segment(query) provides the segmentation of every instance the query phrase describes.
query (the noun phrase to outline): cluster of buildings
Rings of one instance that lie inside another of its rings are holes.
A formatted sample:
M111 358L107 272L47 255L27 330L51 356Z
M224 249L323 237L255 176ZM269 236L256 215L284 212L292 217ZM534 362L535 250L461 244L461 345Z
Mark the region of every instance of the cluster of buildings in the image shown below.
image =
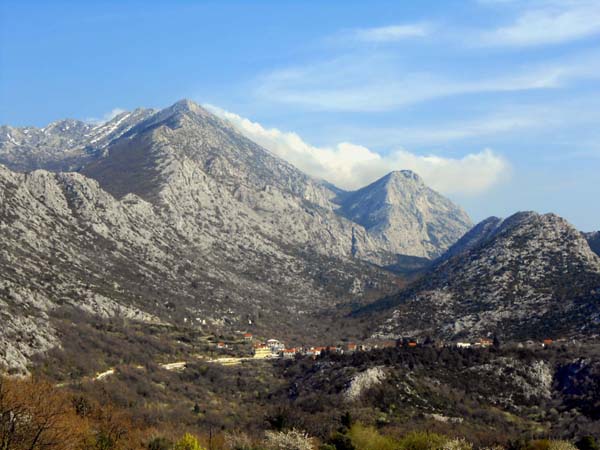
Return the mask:
M293 359L296 355L303 356L316 357L327 351L334 353L351 353L363 349L363 347L353 343L349 343L344 346L309 346L287 347L280 341L276 339L270 339L264 342L254 344L254 359L276 358Z
M454 342L432 341L428 339L423 341L407 338L395 340L383 340L371 341L368 343L359 344L350 342L343 345L327 346L307 346L287 347L284 343L279 340L274 338L259 342L254 342L255 340L251 333L246 333L242 336L245 342L253 342L253 359L264 359L277 358L292 359L298 356L316 357L325 352L341 354L347 354L359 351L369 351L375 349L395 347L406 347L410 348L423 346L427 346L439 348L445 347L466 348L486 348L494 346L494 340L487 338L483 338L473 341L462 341ZM551 339L545 339L540 342L528 341L525 345L521 344L520 346L536 346L549 347L555 342ZM219 342L217 348L229 348L224 343Z
M276 339L270 339L264 342L254 343L254 359L277 358L292 359L298 356L316 357L326 352L341 354L347 354L359 351L368 351L377 348L397 347L400 344L396 341L385 341L372 344L359 344L350 342L343 345L327 346L308 346L286 347L284 343ZM414 341L406 344L412 348L417 346L417 342ZM244 338L246 341L246 334ZM252 339L250 336L248 340Z

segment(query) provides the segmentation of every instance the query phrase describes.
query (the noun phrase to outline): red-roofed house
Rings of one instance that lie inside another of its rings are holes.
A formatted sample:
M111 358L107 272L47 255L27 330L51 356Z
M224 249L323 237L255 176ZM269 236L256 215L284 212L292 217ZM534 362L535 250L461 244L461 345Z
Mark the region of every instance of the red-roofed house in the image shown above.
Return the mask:
M298 351L297 350L296 348L290 348L288 349L284 349L282 352L282 357L288 359L293 359Z

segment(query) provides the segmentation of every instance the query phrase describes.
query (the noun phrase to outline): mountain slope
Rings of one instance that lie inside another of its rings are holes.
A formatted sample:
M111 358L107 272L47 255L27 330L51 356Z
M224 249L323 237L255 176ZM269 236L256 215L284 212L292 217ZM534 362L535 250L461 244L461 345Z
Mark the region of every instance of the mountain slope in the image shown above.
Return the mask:
M483 233L478 242L465 246L465 250L441 261L411 288L395 296L386 298L363 310L362 314L374 313L379 321L376 333L382 335L425 336L429 335L449 339L468 339L496 334L503 339L521 339L597 334L600 323L600 260L591 250L582 235L562 218L552 214L541 215L528 212L513 215L499 224L497 219L489 220L478 228L492 229L492 233Z
M155 323L187 324L193 327L249 328L257 332L286 334L301 329L309 336L317 332L339 306L391 288L394 284L394 277L358 261L326 258L309 251L277 243L258 233L252 235L228 231L236 224L226 224L217 236L214 228L191 225L184 229L170 211L159 208L131 193L118 200L102 189L97 182L80 174L37 171L27 174L14 173L0 166L0 228L4 229L0 254L0 300L3 326L0 332L0 365L23 369L32 354L60 344L61 331L53 327L53 318L62 316L61 310L76 308L104 317L116 316ZM309 315L312 325L303 323Z
M584 235L589 244L591 249L598 255L600 256L600 231L595 231L597 232L584 233Z
M364 226L370 235L388 244L393 253L421 257L433 258L438 256L464 234L472 225L468 216L464 211L442 196L425 185L418 175L413 172L405 170L393 172L361 189L343 196L340 210L346 217Z

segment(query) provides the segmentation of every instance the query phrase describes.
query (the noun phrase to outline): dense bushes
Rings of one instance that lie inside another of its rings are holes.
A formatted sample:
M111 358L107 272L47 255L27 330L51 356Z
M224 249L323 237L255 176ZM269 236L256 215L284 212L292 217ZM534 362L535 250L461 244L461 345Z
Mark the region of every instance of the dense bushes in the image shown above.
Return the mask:
M206 450L226 448L249 450L266 447L265 429L286 433L291 429L304 430L329 450L383 449L404 448L411 450L438 448L437 436L442 436L444 450L465 450L470 445L456 437L464 437L477 448L502 445L513 450L569 450L564 442L553 441L551 449L540 438L576 440L585 435L600 435L600 421L594 421L599 407L600 351L559 347L548 349L464 349L427 347L382 349L348 355L327 354L316 359L251 361L229 368L191 357L192 346L165 347L164 332L184 342L181 330L158 330L156 335L147 335L134 327L127 329L119 323L99 323L84 329L92 334L83 340L73 335L87 359L99 368L79 366L88 374L115 363L115 374L95 383L88 378L72 379L69 362L57 355L51 363L62 369L55 381L65 387L55 392L67 399L67 416L87 433L87 450L142 448L154 450L171 450L186 432L193 433ZM344 395L356 375L373 367L381 367L386 376L350 400ZM554 370L554 384L540 394L535 378L529 378L528 369L541 361L549 370ZM167 358L180 358L185 351L191 359L184 371L166 371L157 364L168 347L178 353ZM103 362L89 351L95 338L104 339ZM127 337L127 345L113 349L112 333ZM591 439L577 444L580 450L599 450ZM513 441L520 436L526 436L530 441ZM428 430L429 434L410 433L415 430ZM49 364L44 371L52 373Z
M162 428L153 427L143 421L133 420L125 410L106 404L101 404L80 394L74 395L47 382L36 378L18 379L0 378L0 450L317 450L472 450L474 446L465 440L429 431L415 431L405 434L399 434L393 429L382 430L356 422L346 413L342 418L338 431L333 432L328 438L320 440L299 429L288 427L286 422L281 424L281 430L269 430L252 434L241 432L195 435L188 432L173 432L174 423L164 423ZM587 437L577 441L577 447L567 441L547 440L513 441L507 450L597 450L598 446L593 438Z

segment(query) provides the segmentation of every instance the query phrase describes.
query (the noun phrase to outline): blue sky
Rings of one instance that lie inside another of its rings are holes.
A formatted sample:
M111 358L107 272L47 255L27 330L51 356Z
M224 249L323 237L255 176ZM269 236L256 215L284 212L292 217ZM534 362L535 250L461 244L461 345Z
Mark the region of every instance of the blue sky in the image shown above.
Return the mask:
M108 117L115 108L163 107L183 97L208 105L234 122L243 132L315 176L321 176L347 188L357 187L393 169L410 168L420 173L426 182L461 204L476 221L490 215L505 216L519 210L555 211L583 230L600 229L600 41L600 3L596 0L366 1L202 1L40 2L3 0L0 4L0 123L39 126L64 117L85 119Z

